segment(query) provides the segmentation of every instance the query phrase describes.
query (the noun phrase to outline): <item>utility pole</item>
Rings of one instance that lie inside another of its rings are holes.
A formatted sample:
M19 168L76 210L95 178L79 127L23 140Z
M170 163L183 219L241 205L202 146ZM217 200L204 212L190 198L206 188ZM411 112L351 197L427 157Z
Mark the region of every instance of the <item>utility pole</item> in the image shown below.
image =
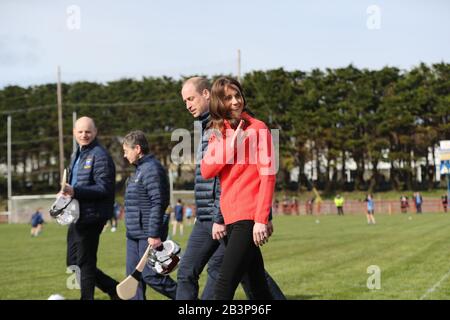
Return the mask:
M238 53L237 68L237 79L240 83L241 81L241 53L240 49L238 49Z
M11 124L12 120L11 115L8 115L7 120L7 186L8 192L7 190L8 196L8 222L10 223L11 219L12 209L12 176L11 172L12 172L11 150Z
M59 166L60 180L63 174L64 168L64 156L63 135L63 130L62 109L62 100L61 79L61 71L59 65L57 68L57 97L58 117L58 121L59 143Z

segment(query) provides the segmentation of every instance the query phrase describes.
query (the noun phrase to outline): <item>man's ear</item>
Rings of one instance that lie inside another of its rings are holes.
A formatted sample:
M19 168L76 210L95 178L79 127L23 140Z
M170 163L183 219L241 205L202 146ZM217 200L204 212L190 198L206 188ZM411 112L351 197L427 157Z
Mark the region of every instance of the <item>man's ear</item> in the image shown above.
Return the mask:
M202 93L202 95L203 95L205 99L210 100L210 91L206 89L204 89Z

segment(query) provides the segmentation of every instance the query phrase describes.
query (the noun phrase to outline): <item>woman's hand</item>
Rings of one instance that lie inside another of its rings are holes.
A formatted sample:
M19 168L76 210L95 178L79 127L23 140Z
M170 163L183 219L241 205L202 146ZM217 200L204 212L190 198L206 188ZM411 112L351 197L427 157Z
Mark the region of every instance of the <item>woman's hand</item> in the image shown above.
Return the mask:
M269 237L268 233L268 229L266 224L255 222L253 229L253 239L256 246L261 246L267 242L268 242L268 237Z
M231 145L234 149L236 143L237 137L241 135L243 131L242 129L243 123L244 125L244 120L241 120L239 124L232 137L231 141Z

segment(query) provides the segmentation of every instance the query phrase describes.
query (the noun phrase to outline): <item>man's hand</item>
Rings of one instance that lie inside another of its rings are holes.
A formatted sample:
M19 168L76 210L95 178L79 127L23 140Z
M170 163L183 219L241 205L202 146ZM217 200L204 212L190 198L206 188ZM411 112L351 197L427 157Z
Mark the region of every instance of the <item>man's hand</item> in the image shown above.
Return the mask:
M223 224L213 223L212 230L212 238L215 240L219 240L224 237L225 237L227 233L226 230L226 226Z
M267 227L268 237L270 237L273 233L274 229L272 221L268 221Z
M62 191L64 195L68 195L72 197L74 196L74 190L72 186L66 183L62 189Z
M162 243L160 238L155 238L149 237L148 239L148 243L152 248L153 249L155 250L160 247Z
M253 239L256 246L261 246L267 242L268 242L268 229L266 224L255 222L253 229Z

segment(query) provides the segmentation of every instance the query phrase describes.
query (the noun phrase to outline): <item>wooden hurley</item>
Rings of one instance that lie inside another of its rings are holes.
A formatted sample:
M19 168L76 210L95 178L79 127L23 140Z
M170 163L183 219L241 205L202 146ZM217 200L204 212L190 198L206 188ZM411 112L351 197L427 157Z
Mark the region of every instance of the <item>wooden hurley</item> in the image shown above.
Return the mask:
M61 183L61 190L62 192L64 188L66 183L67 177L67 171L68 170L64 169L62 178Z
M142 272L144 269L147 262L148 256L151 246L149 245L141 259L137 265L134 272L128 276L116 286L116 291L119 297L123 300L128 300L132 298L136 295L137 288L139 283L142 278Z

